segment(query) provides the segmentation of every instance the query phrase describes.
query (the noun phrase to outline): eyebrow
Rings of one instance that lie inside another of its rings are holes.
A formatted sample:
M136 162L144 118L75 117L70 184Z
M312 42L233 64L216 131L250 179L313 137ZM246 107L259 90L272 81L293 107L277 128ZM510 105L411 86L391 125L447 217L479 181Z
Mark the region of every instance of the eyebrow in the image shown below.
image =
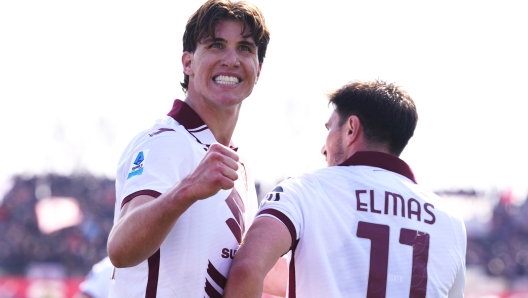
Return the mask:
M256 48L258 46L255 43L244 40L241 41L237 43L244 45L245 45Z
M213 39L212 37L208 36L209 37L205 37L202 41L203 44L213 42L226 42L228 41L223 38L219 38L219 37ZM238 44L245 45L253 48L257 48L257 46L255 43L247 41L248 40L242 40L238 42Z
M208 37L204 37L201 41L201 43L205 44L206 43L220 41L224 41L225 43L225 40L221 38L216 38L214 39L210 36L206 36Z

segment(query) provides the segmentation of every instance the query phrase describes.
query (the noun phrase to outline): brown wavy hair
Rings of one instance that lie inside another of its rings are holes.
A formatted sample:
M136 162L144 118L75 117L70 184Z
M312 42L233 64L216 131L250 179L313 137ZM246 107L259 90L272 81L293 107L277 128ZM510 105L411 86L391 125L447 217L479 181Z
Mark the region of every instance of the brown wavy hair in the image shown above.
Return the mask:
M251 3L246 1L216 0L209 0L202 5L196 12L191 15L187 23L183 38L183 52L195 52L198 42L203 38L209 36L215 39L215 28L218 23L225 20L233 20L240 21L244 24L243 29L243 33L248 26L250 34L244 37L252 37L258 47L258 59L260 63L263 63L270 37L270 33L265 23L265 19L260 9ZM184 73L184 81L180 83L184 92L188 90L189 76Z

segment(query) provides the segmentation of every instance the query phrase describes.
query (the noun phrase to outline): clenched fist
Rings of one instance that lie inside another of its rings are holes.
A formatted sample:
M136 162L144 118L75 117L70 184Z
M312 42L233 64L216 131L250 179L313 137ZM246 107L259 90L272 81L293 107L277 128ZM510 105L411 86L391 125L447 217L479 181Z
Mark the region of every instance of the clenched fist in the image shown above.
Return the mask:
M197 200L205 199L214 195L222 189L226 190L234 187L234 183L238 178L237 170L239 157L235 151L225 146L218 143L214 143L209 148L206 154L200 163L194 171L180 182L180 186L189 188L188 190L193 198Z

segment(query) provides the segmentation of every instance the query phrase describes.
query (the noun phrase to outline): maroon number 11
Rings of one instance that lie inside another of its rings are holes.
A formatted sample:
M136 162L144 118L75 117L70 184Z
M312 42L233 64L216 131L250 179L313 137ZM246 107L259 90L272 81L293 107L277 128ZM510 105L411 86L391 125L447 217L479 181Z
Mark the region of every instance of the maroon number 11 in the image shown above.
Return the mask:
M388 225L383 225L359 221L358 226L357 237L371 239L370 263L367 293L367 298L384 298L386 295L386 291L388 271L389 242L390 228ZM416 298L421 298L426 296L427 279L427 268L429 244L429 234L413 230L402 228L400 231L399 243L413 247L412 266L410 289L410 293L409 297Z

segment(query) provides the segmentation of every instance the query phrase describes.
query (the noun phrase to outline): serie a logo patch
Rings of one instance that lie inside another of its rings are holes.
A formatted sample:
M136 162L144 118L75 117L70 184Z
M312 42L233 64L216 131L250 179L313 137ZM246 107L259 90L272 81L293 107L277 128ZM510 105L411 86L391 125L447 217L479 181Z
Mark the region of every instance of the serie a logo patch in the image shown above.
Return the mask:
M143 172L144 167L144 163L147 157L149 150L148 148L137 153L136 157L130 167L129 172L127 178L127 180L135 176L141 175Z

